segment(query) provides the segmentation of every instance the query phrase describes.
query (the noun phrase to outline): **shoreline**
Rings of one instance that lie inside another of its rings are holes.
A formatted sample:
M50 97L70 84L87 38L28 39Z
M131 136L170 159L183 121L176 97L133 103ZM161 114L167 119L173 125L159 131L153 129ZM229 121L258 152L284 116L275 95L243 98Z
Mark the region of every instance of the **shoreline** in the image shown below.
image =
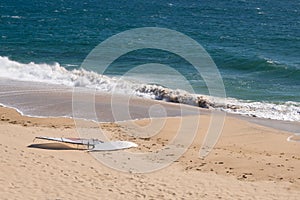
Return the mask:
M227 116L245 121L266 127L277 129L282 131L289 132L294 135L299 135L300 133L300 122L294 121L287 121L272 119L265 118L255 117L244 115L237 113L236 114L232 113L228 113L224 111L215 111L218 112L224 112L226 116ZM191 106L190 105L180 104L169 102L160 101L148 99L145 100L151 102L158 104L163 104L167 105L171 107L179 107L181 106L191 110L191 114L187 114L187 116L191 115L195 115L196 112L199 112L199 114L203 115L210 115L213 110ZM39 118L43 119L48 118L64 118L74 120L72 116L34 116L24 114L23 112L16 108L9 106L0 103L0 107L6 108L14 110L22 116L24 117L35 118ZM134 121L145 120L149 118L150 117L146 117L144 118L140 118L128 120L118 121L111 121L111 123L116 123L120 123L128 121ZM92 121L96 123L110 123L109 121L98 122L96 121L85 119L80 119L80 118L76 120L83 120ZM197 111L193 113L193 109L199 111ZM179 117L176 114L173 117ZM171 115L166 117L172 117Z
M209 123L210 114L200 115L201 124L197 135L187 152L169 166L157 171L145 174L131 174L120 172L105 166L84 151L72 150L55 150L32 148L28 148L35 136L72 137L79 137L72 119L64 118L35 118L22 116L16 111L10 108L0 107L1 119L0 123L1 143L0 147L2 164L1 169L5 169L0 173L0 181L3 186L0 191L4 197L21 197L21 195L32 195L32 191L44 188L41 192L37 192L34 197L40 198L51 197L56 198L63 197L70 198L74 197L71 191L78 190L77 195L83 197L92 197L96 194L105 197L124 198L126 194L130 200L138 197L175 198L179 197L213 199L217 197L214 188L219 188L217 194L229 198L240 196L247 197L251 195L259 197L272 197L297 199L300 193L300 147L299 143L286 141L290 133L251 123L247 121L227 116L222 134L217 144L210 154L203 159L199 158L199 150ZM100 123L101 128L106 131L107 135L110 139L132 141L138 144L138 148L128 151L139 152L153 152L169 142L172 137L180 118L176 117L168 117L160 132L147 140L133 136L127 133L134 131L131 122L111 123ZM133 122L145 128L150 120L144 119ZM192 116L185 116L192 121L199 118ZM244 191L237 191L235 187L243 187ZM60 193L54 193L59 186ZM45 179L53 180L48 183Z
M30 116L56 117L67 116L73 116L74 107L78 113L89 113L87 114L80 114L75 118L80 118L106 122L113 121L124 121L132 119L138 119L149 118L149 112L150 107L156 104L160 104L165 106L166 116L162 113L158 114L160 117L181 116L179 108L183 107L186 114L183 115L200 114L196 112L210 112L213 110L220 110L228 115L246 117L253 122L261 124L263 120L265 125L271 124L272 127L288 131L296 132L300 128L300 124L297 119L300 115L297 111L299 103L295 102L294 105L277 105L271 102L249 102L232 98L223 99L223 103L219 104L217 98L214 101L214 97L198 94L198 106L193 104L194 102L190 94L173 95L167 98L174 99L169 101L161 100L155 100L149 97L142 97L131 92L130 94L122 93L118 94L111 91L101 90L96 92L96 88L80 87L72 87L64 85L44 82L33 82L0 78L0 82L2 86L1 91L0 102L4 105L15 108L25 115ZM130 111L130 117L124 116L125 112L121 114L121 119L115 120L113 111L111 110L111 106L116 107L117 111L121 107L127 106ZM159 97L165 93L163 89L157 91L150 87L149 91L145 91L147 95L155 95ZM95 103L95 107L88 107L86 111L76 106L89 105ZM294 113L290 113L280 112L281 106ZM92 115L96 113L91 113L92 109L97 110L96 114L99 119ZM210 107L209 104L216 104L211 106L211 109L205 109L206 106ZM127 105L130 95L130 107ZM278 117L271 116L277 113ZM180 98L183 102L178 103ZM277 123L272 123L273 119ZM278 126L278 122L283 125ZM262 120L256 120L258 118Z

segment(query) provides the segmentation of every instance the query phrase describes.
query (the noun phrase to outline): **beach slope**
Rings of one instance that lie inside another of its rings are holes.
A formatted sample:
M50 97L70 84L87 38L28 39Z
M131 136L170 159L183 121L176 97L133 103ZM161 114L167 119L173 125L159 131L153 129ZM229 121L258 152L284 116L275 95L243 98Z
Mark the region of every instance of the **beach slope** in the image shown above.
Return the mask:
M227 117L222 134L216 146L210 154L204 159L199 158L199 151L208 127L210 115L200 115L201 124L194 142L183 156L168 167L154 172L142 174L125 173L117 171L103 165L87 152L83 150L79 150L57 144L48 144L39 148L39 146L28 147L36 136L71 137L78 137L73 120L64 118L32 118L20 116L14 109L0 107L0 136L1 166L0 175L0 195L2 199L77 199L81 198L90 199L239 199L298 199L300 194L300 144L295 142L287 142L288 133L258 125L232 117ZM169 142L173 135L180 118L167 118L165 125L158 134L148 139L142 139L128 135L126 131L130 130L129 122L99 124L112 139L119 139L130 140L138 144L138 148L125 151L144 152L155 151ZM150 121L146 119L134 122L144 126ZM192 120L198 119L198 116L186 116ZM39 140L33 143L41 143Z

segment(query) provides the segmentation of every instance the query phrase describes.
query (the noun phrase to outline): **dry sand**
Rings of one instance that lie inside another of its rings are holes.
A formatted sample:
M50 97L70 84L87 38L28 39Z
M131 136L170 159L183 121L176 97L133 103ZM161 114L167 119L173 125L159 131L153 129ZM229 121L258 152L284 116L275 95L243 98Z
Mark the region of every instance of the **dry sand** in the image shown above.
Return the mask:
M204 159L198 158L199 150L209 123L209 115L200 116L201 124L197 136L187 152L178 160L174 162L168 167L151 173L141 174L136 174L119 172L103 165L87 152L74 149L70 149L58 144L47 146L53 149L28 148L35 136L72 137L78 137L73 120L61 118L32 118L21 116L14 110L0 107L0 149L1 153L0 194L0 199L138 199L299 199L300 191L300 143L286 141L291 134L277 130L261 126L232 117L227 117L222 134L214 150ZM137 143L139 147L135 149L125 150L137 152L152 152L167 144L172 137L181 118L168 118L165 125L158 134L148 139L127 135L128 131L134 131L127 121L119 124L109 123L99 125L105 130L110 138L129 140ZM140 125L147 125L150 120L142 120L134 122ZM187 117L192 121L199 117Z

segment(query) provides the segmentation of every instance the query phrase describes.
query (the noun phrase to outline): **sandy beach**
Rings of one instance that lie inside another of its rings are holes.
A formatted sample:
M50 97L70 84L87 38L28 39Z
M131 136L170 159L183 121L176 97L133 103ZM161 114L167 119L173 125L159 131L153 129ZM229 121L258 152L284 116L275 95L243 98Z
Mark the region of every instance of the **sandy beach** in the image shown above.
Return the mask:
M98 199L127 200L143 199L152 200L214 200L218 199L231 200L300 200L300 88L299 25L300 1L260 0L204 1L103 1L99 0L79 1L62 0L58 1L10 1L0 1L0 200L26 199L51 200Z
M73 119L63 118L33 118L22 116L13 109L0 107L0 135L1 139L0 148L1 152L0 193L1 199L77 199L81 198L98 199L247 199L298 199L300 192L300 144L296 142L286 142L291 133L265 127L232 117L226 117L223 132L217 144L211 153L204 159L199 158L199 150L208 127L210 115L200 115L201 124L196 138L185 154L166 168L153 172L140 174L119 172L102 164L87 152L83 150L65 148L60 144L47 144L49 148L28 148L30 144L43 142L32 140L37 136L70 137L78 137ZM146 139L135 137L128 134L130 127L128 122L116 123L100 123L101 128L106 131L110 138L127 140L137 143L140 147L124 151L145 152L150 152L160 148L169 141L180 118L168 118L159 134ZM146 119L134 122L140 125L146 125L150 121ZM199 116L185 116L191 120L199 119Z

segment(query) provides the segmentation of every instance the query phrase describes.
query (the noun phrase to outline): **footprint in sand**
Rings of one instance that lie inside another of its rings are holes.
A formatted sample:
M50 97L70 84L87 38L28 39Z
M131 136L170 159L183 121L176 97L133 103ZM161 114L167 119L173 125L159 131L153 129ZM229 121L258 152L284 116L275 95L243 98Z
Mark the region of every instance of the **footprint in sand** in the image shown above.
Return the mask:
M2 115L0 119L2 120L0 121L10 121L10 119L5 117L5 115Z

